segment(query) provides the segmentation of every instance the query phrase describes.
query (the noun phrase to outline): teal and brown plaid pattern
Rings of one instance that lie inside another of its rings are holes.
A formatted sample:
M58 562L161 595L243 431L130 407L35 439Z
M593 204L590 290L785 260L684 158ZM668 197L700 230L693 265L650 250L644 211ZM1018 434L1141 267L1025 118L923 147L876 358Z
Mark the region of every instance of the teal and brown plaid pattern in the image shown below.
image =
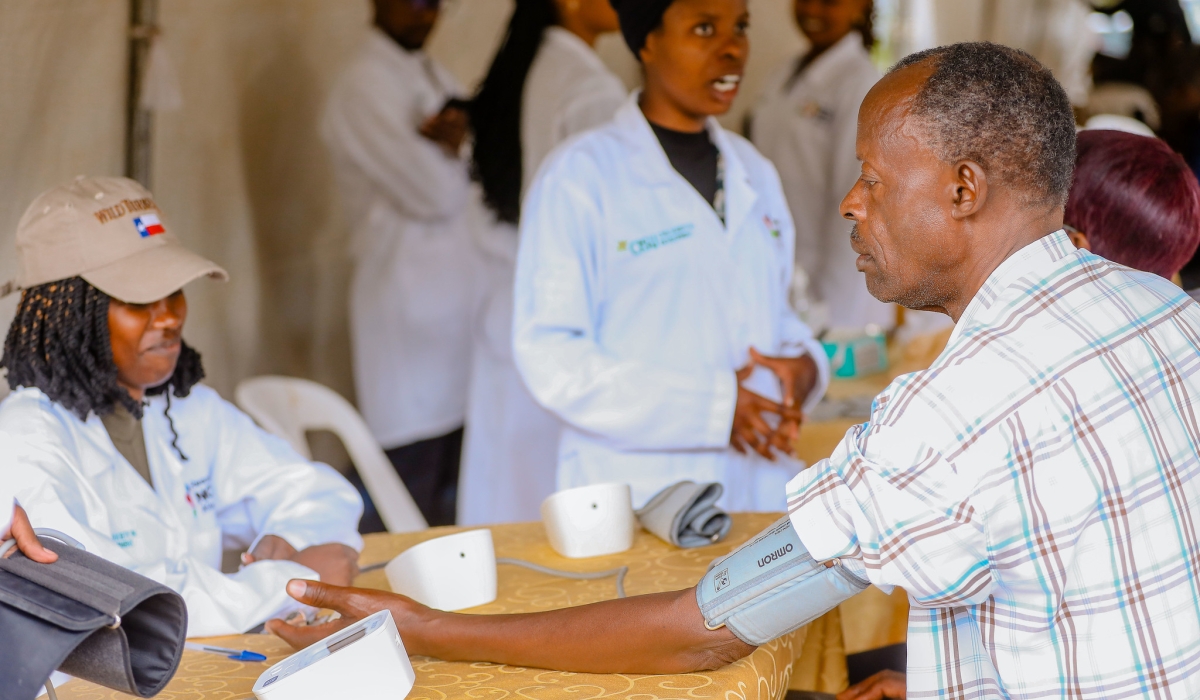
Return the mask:
M1061 231L1021 249L994 271L963 314L946 349L930 369L900 377L875 399L870 422L852 428L830 458L801 473L789 485L789 511L803 542L817 558L862 557L873 583L904 588L914 605L909 622L909 698L1200 698L1200 306L1168 282L1075 249Z

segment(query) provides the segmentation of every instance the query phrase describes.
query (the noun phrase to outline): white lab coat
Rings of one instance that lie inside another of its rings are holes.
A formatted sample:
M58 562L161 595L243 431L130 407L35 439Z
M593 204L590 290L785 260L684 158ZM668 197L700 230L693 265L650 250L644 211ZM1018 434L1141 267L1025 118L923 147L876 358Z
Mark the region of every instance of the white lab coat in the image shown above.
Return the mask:
M793 268L793 226L774 168L748 142L709 120L708 131L725 162L726 223L671 165L637 104L636 93L609 124L564 144L545 162L524 204L515 290L514 354L518 368L534 396L566 423L560 445L557 486L566 488L604 482L629 482L636 506L676 480L719 481L725 485L724 506L737 510L783 510L786 481L801 467L793 460L770 462L756 455L740 455L729 446L737 389L735 371L747 363L749 346L782 357L811 353L820 368L820 382L805 406L810 409L824 392L830 374L821 346L787 304ZM781 391L775 375L760 367L749 380L749 387L777 400Z
M386 449L441 435L460 427L464 421L470 346L470 323L474 254L468 229L471 190L466 164L418 134L418 126L460 90L450 74L421 51L407 52L378 29L372 29L364 48L333 88L320 130L331 154L345 209L352 230L355 265L350 294L352 344L358 406L378 442Z
M860 176L860 165L855 151L858 111L864 97L880 77L863 45L860 33L852 32L824 52L798 75L789 89L785 86L794 73L799 58L787 60L771 74L754 110L750 134L756 147L774 163L779 173L796 226L796 260L808 277L809 297L828 306L830 327L858 328L874 323L887 329L895 324L895 307L875 300L867 290L864 277L857 269L849 237L851 223L841 216L840 203Z
M516 370L511 354L512 290L518 239L517 227L495 221L490 214L471 230L477 232L482 270L481 296L475 317L471 376L458 505L458 524L469 525L537 520L542 499L554 492L560 421L534 401ZM571 136L609 121L628 95L622 83L605 66L590 46L564 28L548 28L529 73L523 92L521 130L523 189L527 189L543 159L557 144Z
M11 501L0 496L0 536L9 531L15 511L16 502L12 500L12 508L6 505ZM15 444L13 440L5 434L0 433L0 454L7 452L14 448Z
M92 553L133 570L178 591L188 604L189 636L237 634L299 607L283 590L289 578L318 578L313 570L291 561L256 562L229 576L220 572L223 547L250 546L267 533L280 536L297 549L336 541L361 550L362 541L356 530L363 503L354 488L331 468L304 460L283 441L262 431L248 417L205 386L195 386L187 398L172 398L170 412L186 462L175 453L164 396L151 397L145 409L142 424L153 489L116 449L100 419L93 414L83 421L36 389L20 388L0 403L0 429L20 443L20 450L0 450L0 503L18 499L36 526L57 529L79 540Z

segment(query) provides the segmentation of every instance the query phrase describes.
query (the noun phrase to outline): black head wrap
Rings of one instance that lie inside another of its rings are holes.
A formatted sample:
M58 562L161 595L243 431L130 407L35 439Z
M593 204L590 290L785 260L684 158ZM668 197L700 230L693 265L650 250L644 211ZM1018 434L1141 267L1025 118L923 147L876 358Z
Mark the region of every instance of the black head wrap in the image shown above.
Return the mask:
M672 4L673 0L610 0L618 15L623 36L627 44L635 56L640 59L640 51L644 46L647 35L659 26L666 9Z

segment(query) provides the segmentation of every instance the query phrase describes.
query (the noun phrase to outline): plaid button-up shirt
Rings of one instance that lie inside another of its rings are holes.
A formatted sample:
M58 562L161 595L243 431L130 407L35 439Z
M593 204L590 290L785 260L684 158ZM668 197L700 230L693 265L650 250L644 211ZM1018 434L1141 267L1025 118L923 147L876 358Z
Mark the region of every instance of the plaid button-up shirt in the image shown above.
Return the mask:
M818 558L861 557L874 584L903 587L910 597L908 676L909 698L993 698L1200 698L1200 306L1170 283L1075 249L1060 231L1023 248L998 267L968 306L944 351L930 369L898 377L874 402L870 422L852 428L831 457L797 476L788 486L791 519L806 547Z

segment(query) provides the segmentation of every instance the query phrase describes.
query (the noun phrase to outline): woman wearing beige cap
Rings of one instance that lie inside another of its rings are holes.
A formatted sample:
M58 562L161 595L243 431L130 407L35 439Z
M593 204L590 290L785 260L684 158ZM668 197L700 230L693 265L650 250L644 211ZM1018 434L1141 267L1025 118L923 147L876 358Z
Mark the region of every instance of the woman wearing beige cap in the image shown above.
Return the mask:
M179 590L189 605L189 637L242 632L290 608L283 584L294 576L348 584L356 570L361 501L353 488L329 467L306 461L204 385L200 356L181 339L188 306L181 287L199 277L227 278L221 268L185 249L169 231L149 191L124 178L81 178L38 196L17 228L21 299L0 360L13 391L0 405L0 428L22 444L20 457L7 450L0 454L0 503L19 501L37 526L59 529L82 542L90 551ZM228 576L220 572L223 546L252 546L241 570Z

